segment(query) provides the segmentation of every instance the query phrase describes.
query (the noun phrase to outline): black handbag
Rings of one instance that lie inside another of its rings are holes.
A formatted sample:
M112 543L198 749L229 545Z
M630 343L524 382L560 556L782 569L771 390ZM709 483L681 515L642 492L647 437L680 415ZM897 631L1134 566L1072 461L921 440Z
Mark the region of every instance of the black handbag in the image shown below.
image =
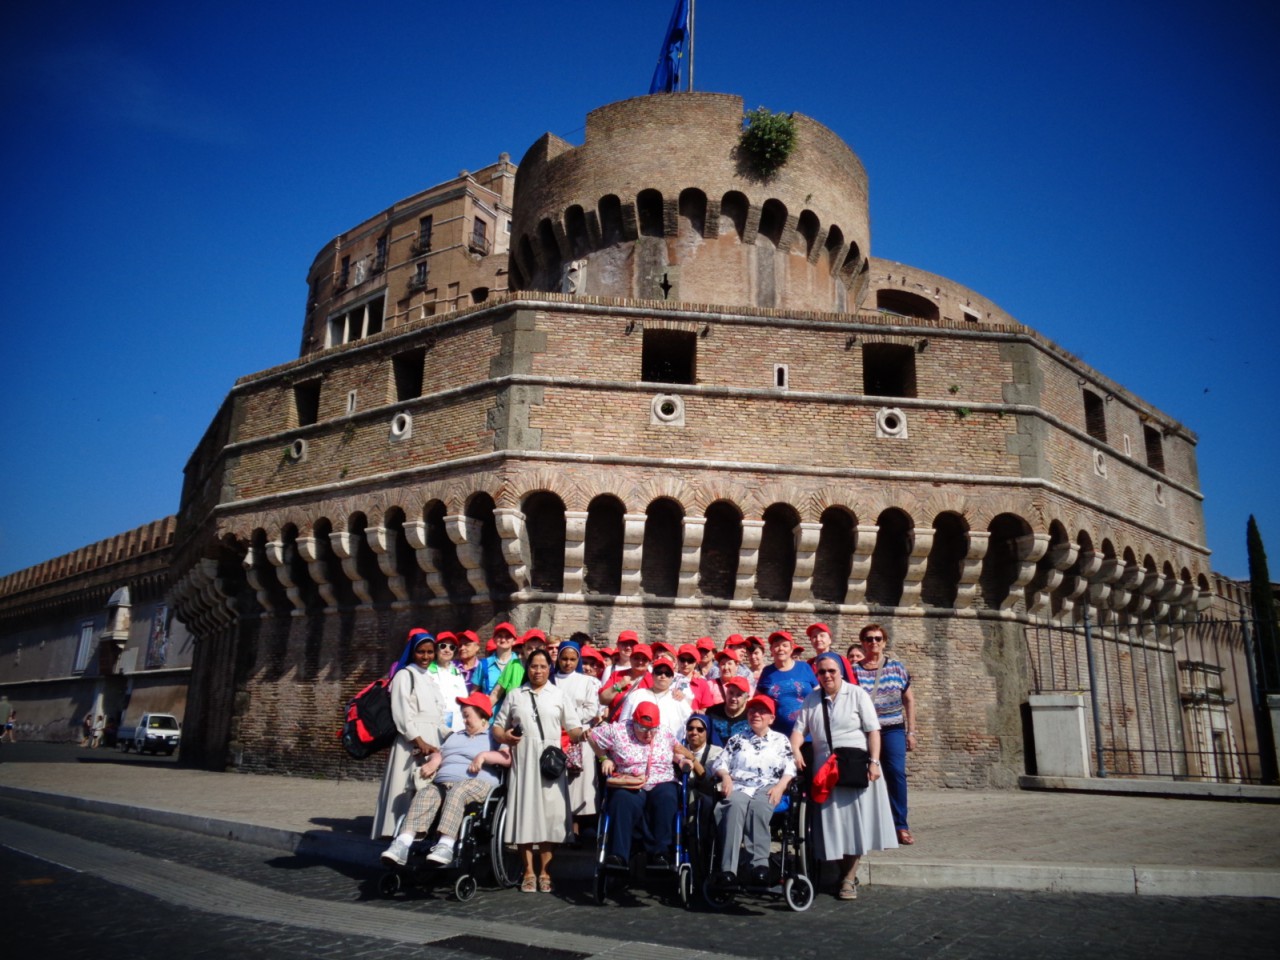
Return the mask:
M829 750L835 755L838 774L837 786L861 789L869 787L869 752L862 748L844 747L834 748L832 740L829 705L825 697L822 700L826 732Z
M568 760L566 753L557 745L547 745L540 756L539 761L540 770L544 779L550 781L557 780L565 774L567 768ZM537 696L530 691L530 697L534 712L540 740L546 741L537 704Z

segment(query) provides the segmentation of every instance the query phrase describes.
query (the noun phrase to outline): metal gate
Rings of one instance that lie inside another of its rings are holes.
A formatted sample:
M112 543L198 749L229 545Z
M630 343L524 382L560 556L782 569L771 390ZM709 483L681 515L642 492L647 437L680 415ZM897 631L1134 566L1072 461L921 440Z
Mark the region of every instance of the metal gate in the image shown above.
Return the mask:
M1274 782L1275 775L1269 716L1255 676L1254 644L1255 626L1250 620L1188 619L1141 620L1106 609L1100 610L1081 605L1079 619L1070 623L1033 621L1026 630L1034 693L1088 692L1092 716L1088 738L1096 777L1138 777L1242 783Z

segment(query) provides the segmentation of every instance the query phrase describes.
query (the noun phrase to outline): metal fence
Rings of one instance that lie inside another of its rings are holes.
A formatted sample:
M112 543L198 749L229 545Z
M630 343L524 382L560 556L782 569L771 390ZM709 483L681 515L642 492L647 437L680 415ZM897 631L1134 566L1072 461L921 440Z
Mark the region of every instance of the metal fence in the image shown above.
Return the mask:
M1230 620L1208 618L1143 620L1109 610L1080 607L1078 619L1068 623L1036 621L1026 631L1034 693L1088 692L1092 716L1088 737L1096 777L1138 777L1242 783L1275 782L1276 775L1269 718L1256 676L1255 624L1248 619Z

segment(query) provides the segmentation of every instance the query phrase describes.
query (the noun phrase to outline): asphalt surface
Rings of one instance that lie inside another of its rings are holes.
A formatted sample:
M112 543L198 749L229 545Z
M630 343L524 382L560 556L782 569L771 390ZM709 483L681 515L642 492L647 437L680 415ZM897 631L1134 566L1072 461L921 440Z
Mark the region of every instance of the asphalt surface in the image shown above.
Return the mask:
M777 902L743 903L724 912L686 911L671 905L666 890L639 890L616 905L592 906L586 881L566 881L550 896L482 888L471 902L455 903L441 891L416 890L388 901L376 893L380 870L290 854L187 831L3 797L0 801L0 869L8 918L5 944L14 955L93 960L204 957L405 957L576 960L590 956L676 956L709 953L750 958L813 958L849 951L863 958L1041 957L1202 958L1216 951L1233 958L1273 957L1280 930L1280 900L1242 898L1174 898L865 886L854 904L822 895L807 913L795 914ZM579 940L603 949L572 949Z

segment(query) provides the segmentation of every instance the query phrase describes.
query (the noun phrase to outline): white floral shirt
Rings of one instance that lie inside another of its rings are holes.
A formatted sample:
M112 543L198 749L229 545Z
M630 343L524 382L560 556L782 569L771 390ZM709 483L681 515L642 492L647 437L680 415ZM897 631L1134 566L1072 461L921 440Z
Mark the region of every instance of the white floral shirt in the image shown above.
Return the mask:
M712 772L717 776L723 771L729 773L735 790L740 790L752 797L758 789L771 787L785 776L794 778L796 769L790 741L785 735L770 729L762 737L750 732L732 736L712 765Z

